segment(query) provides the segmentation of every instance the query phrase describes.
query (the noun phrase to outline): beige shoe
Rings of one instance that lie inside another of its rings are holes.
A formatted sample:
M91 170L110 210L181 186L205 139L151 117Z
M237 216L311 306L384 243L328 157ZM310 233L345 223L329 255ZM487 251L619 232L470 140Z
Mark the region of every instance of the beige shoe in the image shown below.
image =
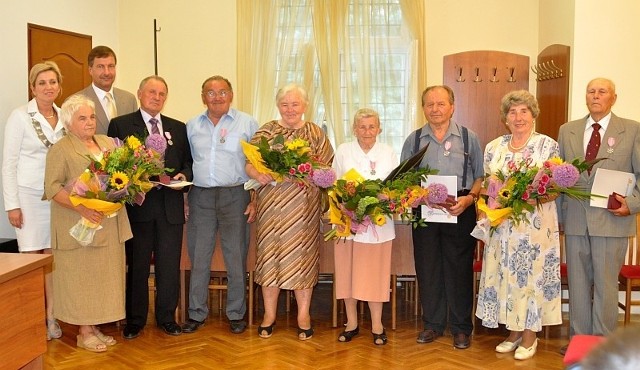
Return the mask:
M522 342L522 338L518 338L515 342L510 342L506 340L502 342L495 347L495 351L499 353L507 353L512 352L517 349L521 342Z
M514 357L517 360L525 360L530 358L534 356L536 352L538 340L537 337L534 343L531 347L527 348L520 346L517 348Z

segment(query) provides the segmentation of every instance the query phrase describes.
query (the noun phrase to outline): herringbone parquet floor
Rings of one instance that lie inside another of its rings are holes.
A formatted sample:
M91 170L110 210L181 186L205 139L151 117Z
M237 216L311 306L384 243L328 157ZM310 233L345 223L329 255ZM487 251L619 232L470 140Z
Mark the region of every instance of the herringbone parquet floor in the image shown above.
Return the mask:
M298 340L296 334L295 303L291 304L292 312L285 313L283 293L280 298L281 307L273 336L268 339L259 338L256 331L258 321L242 334L230 334L224 311L218 311L217 296L212 294L212 312L204 327L194 333L174 337L166 335L153 324L151 312L149 322L140 336L133 340L123 340L116 324L104 325L103 331L118 338L118 344L105 353L97 354L76 348L77 327L62 324L64 334L61 339L49 342L45 360L45 369L415 369L533 369L562 369L562 359L557 350L567 342L567 325L551 328L549 340L541 336L536 357L526 361L515 361L511 354L494 353L494 346L505 338L505 333L502 329L489 330L478 326L468 350L453 349L451 336L445 336L430 344L417 344L415 340L418 331L422 326L421 320L413 313L413 303L405 300L403 289L399 289L397 330L386 329L390 340L386 346L373 346L367 314L361 324L361 333L349 343L338 343L337 337L342 328L331 328L331 284L319 284L314 293L312 311L315 333L313 339L303 342ZM391 326L390 305L384 304L384 324ZM256 316L259 321L263 314L260 309Z

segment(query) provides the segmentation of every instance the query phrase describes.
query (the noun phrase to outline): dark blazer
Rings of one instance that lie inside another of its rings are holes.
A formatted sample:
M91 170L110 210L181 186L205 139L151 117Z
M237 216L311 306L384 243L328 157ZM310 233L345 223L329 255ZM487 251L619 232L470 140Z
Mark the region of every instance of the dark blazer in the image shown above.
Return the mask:
M106 135L108 130L109 122L105 111L94 90L92 84L75 94L82 94L94 102L95 106L95 112L97 124L96 134L101 134ZM136 97L127 91L113 87L113 91L114 99L116 103L116 108L119 115L128 114L134 112L138 109Z
M183 192L171 189L166 186L159 189L155 188L148 192L142 205L127 206L127 211L131 222L140 222L151 221L154 215L164 213L168 222L172 224L185 224ZM192 158L186 132L185 124L172 118L161 115L163 131L170 134L172 144L168 144L165 154L165 167L172 169L168 175L172 177L179 173L185 174L187 181L192 181ZM109 124L108 136L123 139L132 135L142 138L148 136L148 131L140 111L135 112L114 118Z

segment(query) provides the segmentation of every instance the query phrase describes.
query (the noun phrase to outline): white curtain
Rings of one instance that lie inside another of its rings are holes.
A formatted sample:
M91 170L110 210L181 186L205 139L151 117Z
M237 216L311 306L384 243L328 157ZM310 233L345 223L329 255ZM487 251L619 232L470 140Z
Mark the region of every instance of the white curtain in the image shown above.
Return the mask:
M367 107L379 111L383 130L379 140L390 144L399 152L405 137L416 127L422 125L424 119L420 107L420 92L425 88L426 74L424 35L424 0L238 0L238 30L239 36L238 59L238 108L252 114L262 123L278 117L274 98L278 88L290 82L299 83L307 89L311 101L304 118L325 127L334 145L353 140L352 117L357 109Z

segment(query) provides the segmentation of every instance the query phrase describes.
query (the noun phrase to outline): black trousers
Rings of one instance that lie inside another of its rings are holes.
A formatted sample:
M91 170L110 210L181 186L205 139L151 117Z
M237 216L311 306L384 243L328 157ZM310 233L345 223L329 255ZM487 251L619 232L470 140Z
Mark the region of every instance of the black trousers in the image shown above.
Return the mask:
M437 223L430 223L425 227L417 227L413 232L414 258L423 315L424 328L443 333L448 323L452 334L462 333L470 335L473 328L471 316L473 301L473 274L472 270L476 239L470 235L476 223L476 214L475 207L470 206L458 217L457 224Z
M183 231L183 224L169 224L162 212L156 216L153 220L145 222L131 222L133 238L125 243L128 269L126 283L126 312L127 324L132 324L144 327L147 320L149 304L149 295L148 280L150 273L150 266L153 253L156 291L155 308L155 319L157 324L162 324L176 320L174 314L178 303L179 295L179 273Z

